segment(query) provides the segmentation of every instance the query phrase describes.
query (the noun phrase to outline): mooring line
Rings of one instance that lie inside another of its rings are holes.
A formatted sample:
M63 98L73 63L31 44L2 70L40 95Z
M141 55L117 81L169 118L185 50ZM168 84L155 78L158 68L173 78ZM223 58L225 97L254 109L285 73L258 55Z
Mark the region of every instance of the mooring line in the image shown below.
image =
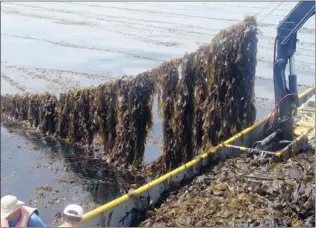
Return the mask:
M22 39L26 39L39 41L52 44L59 46L70 48L83 49L91 50L95 50L105 52L109 52L121 54L134 57L135 58L142 59L159 62L163 62L166 60L161 60L154 58L144 56L136 54L126 52L113 49L100 48L96 47L83 46L81 45L69 43L64 41L60 41L58 42L49 40L42 38L42 39L34 37L28 36L24 36L11 34L5 33L1 33L1 35L13 37Z

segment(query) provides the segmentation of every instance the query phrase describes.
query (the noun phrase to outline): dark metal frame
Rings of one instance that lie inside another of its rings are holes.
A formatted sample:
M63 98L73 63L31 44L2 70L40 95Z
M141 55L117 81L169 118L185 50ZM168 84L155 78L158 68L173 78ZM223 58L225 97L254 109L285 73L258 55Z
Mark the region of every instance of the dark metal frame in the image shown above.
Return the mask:
M276 116L277 125L281 131L281 140L293 140L294 137L293 132L294 121L293 120L293 112L297 103L297 77L295 73L294 62L294 55L296 50L297 34L298 30L304 25L307 20L315 14L315 1L301 1L293 9L279 24L277 28L277 35L275 45L273 73L275 92L275 101L277 105L279 103ZM286 66L289 61L289 70L290 72L288 78L289 86L287 87L285 75Z
M297 33L301 27L305 24L307 20L315 14L315 1L301 1L291 11L279 24L277 28L277 36L275 40L274 47L273 70L273 75L275 94L275 115L272 127L267 128L261 136L257 136L262 139L252 146L258 149L266 149L279 150L294 140L294 121L293 114L298 105L297 84L297 76L295 73L294 60L294 56L296 49ZM286 82L285 71L287 63L289 63L288 87Z

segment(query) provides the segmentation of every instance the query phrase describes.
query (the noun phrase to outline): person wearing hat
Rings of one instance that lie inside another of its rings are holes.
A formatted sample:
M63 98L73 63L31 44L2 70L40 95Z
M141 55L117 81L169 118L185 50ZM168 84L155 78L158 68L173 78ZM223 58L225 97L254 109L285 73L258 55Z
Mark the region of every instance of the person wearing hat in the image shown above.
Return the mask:
M77 227L81 224L83 216L83 210L81 206L74 204L70 204L64 209L63 216L64 223L58 227Z
M16 197L12 195L7 195L1 198L1 227L46 227L46 226L40 218L39 215L38 210L35 208L27 207L24 202L17 200L17 197Z

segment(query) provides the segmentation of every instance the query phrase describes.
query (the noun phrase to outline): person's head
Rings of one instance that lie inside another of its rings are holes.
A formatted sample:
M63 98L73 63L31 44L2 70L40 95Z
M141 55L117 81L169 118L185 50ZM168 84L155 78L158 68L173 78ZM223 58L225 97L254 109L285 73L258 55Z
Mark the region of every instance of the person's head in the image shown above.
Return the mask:
M18 198L12 195L7 195L1 198L1 219L6 219L9 221L18 219L21 215L21 208L24 204L25 203L16 199Z
M70 204L64 209L63 216L64 222L66 222L73 225L74 226L79 226L81 223L83 215L83 210L81 206L74 204Z

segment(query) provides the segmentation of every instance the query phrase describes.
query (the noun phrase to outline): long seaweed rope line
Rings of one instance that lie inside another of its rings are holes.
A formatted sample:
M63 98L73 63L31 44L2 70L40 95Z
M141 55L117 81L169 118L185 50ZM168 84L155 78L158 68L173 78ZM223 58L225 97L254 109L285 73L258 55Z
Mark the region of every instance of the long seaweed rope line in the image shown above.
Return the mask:
M260 23L261 22L270 15L272 14L270 13L273 13L278 7L284 3L285 2L280 2L278 5L267 14L265 14L267 15L263 17L265 18L263 18L258 22Z
M275 1L272 2L268 5L262 8L260 11L255 14L255 16L257 16L266 9L270 7Z

